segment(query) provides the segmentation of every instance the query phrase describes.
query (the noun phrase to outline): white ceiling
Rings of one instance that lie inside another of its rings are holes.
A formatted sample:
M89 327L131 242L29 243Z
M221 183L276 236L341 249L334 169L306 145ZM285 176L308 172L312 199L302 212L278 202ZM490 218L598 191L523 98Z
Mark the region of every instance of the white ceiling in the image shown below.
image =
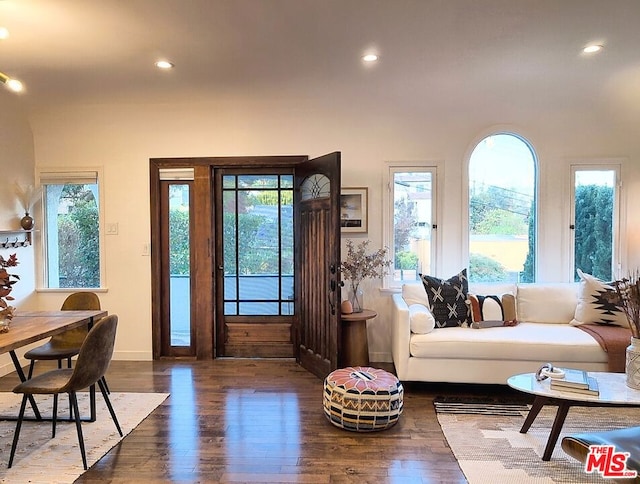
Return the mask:
M500 104L509 112L544 108L544 112L582 112L591 104L596 109L621 109L640 114L640 0L69 0L0 0L0 25L9 29L11 36L0 42L0 70L23 81L26 87L21 99L33 110L60 103L198 102L240 96L275 99L330 99L336 102L358 99L388 109L413 109L460 115ZM593 40L605 44L604 52L589 57L580 50ZM378 64L365 66L359 56L372 49L381 55ZM171 72L161 72L152 65L159 58L167 58L177 65Z

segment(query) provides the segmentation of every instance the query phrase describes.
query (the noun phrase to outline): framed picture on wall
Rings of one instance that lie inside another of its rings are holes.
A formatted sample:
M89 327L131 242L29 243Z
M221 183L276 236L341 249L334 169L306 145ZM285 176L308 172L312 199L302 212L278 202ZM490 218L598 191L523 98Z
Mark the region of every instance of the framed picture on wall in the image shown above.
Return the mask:
M341 189L340 202L341 232L346 233L366 233L368 230L368 188L364 187L360 187L348 188L344 187Z

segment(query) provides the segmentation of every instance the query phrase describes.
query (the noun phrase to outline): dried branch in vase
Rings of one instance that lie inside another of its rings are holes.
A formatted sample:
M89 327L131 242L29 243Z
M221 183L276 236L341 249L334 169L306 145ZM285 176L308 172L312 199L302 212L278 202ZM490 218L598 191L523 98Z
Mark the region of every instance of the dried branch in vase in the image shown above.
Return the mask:
M366 251L370 241L366 240L362 242L355 248L352 239L347 239L346 243L347 249L347 255L346 260L342 261L340 266L340 270L343 280L349 280L353 288L357 288L362 280L367 278L382 277L387 274L387 268L391 265L391 261L386 258L388 251L387 247L379 249L371 254L367 254Z
M624 278L613 283L618 299L619 304L625 313L629 323L633 338L640 338L640 272L636 270Z

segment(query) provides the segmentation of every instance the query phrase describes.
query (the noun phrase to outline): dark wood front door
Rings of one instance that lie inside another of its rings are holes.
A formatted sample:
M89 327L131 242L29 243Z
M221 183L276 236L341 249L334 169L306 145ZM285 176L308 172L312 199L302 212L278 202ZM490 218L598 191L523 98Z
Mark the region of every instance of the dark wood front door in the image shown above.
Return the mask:
M296 260L296 289L297 359L302 366L322 379L338 365L340 338L339 326L340 310L339 268L340 260L340 153L336 152L304 162L296 167L294 196Z

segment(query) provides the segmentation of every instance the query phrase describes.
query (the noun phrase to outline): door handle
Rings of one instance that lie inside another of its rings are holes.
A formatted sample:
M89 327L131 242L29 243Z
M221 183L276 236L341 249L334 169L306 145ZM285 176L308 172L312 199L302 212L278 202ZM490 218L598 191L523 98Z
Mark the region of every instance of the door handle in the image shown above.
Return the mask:
M335 315L336 313L335 299L336 289L336 280L331 278L330 283L330 291L328 295L328 301L330 306L331 314L331 315Z

